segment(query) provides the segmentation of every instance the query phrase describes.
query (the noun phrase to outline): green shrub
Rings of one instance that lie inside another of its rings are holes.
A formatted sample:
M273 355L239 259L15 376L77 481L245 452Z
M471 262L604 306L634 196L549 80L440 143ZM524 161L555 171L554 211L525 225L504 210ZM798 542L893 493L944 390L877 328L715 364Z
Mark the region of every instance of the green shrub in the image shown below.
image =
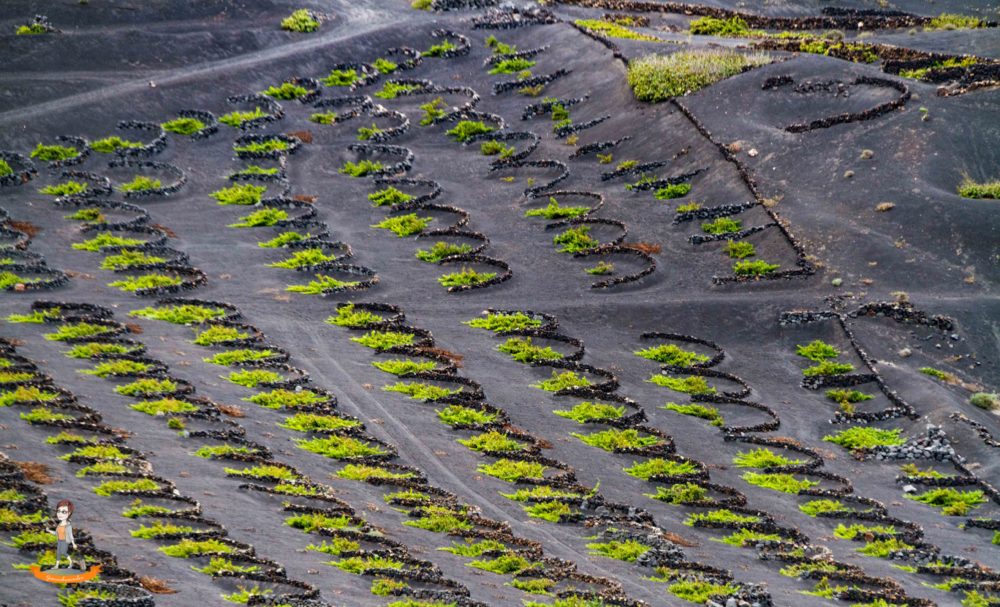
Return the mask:
M793 475L785 473L763 473L747 472L741 477L750 484L786 493L797 494L806 489L821 484L817 481L811 481L807 479L797 480Z
M126 460L129 456L113 445L99 444L86 444L76 448L73 452L59 457L63 460L69 460L75 458L89 458L101 460Z
M612 263L601 261L598 264L590 268L586 268L584 271L588 274L595 275L607 275L613 273L614 269L614 265Z
M270 208L265 208L253 212L247 215L240 217L238 222L227 226L234 228L247 228L273 226L279 222L288 219L288 213L282 209Z
M827 359L836 358L841 352L835 347L820 340L815 340L805 345L796 345L796 354L815 362L822 362Z
M690 526L694 526L697 522L718 523L722 524L743 523L755 523L760 521L759 517L751 515L744 515L733 512L728 509L718 509L703 513L691 513L683 524Z
M282 427L301 432L322 432L335 431L347 428L358 427L361 423L355 420L347 419L333 415L326 415L301 412L286 418L283 423L279 424Z
M362 345L376 350L383 351L400 346L404 346L411 345L417 336L412 333L401 332L384 330L385 331L371 331L363 336L351 338L351 341L354 341Z
M477 468L478 472L509 482L516 482L524 478L538 480L544 478L544 473L547 467L540 463L528 461L505 459L501 459L491 464L479 464Z
M271 595L274 591L270 589L263 589L256 585L248 588L241 585L237 585L238 590L236 592L221 595L224 600L235 603L248 604L251 597L261 597Z
M360 543L343 537L336 536L331 538L329 542L325 539L319 545L313 544L309 544L305 550L334 555L339 555L345 552L353 552L360 549Z
M703 503L708 500L708 490L694 483L679 483L666 487L658 486L656 494L645 494L650 498L670 504L679 505Z
M503 433L495 430L491 430L471 437L467 439L457 439L459 443L474 451L485 452L513 452L525 450L525 445Z
M266 168L255 164L251 164L234 174L237 176L254 176L273 175L277 175L279 171L279 167L270 167Z
M51 341L64 341L73 340L95 336L111 332L112 328L107 326L84 322L62 325L54 332L44 334L45 339ZM60 312L56 311L55 315L58 316ZM48 313L48 317L52 318L51 313ZM19 318L13 322L20 322ZM47 315L46 311L40 314Z
M552 412L561 417L571 419L581 424L593 421L600 421L618 419L624 415L625 411L625 406L616 406L588 401L584 401L576 405L571 410L556 410Z
M306 96L309 92L306 88L290 82L285 82L278 86L269 86L262 94L276 99L285 100L293 100Z
M715 387L709 385L703 377L694 375L681 378L658 374L652 376L648 381L659 386L668 388L677 392L685 393L695 395L715 394L717 391Z
M917 495L906 495L907 498L932 506L940 508L943 515L950 516L964 516L971 510L977 508L986 501L984 492L980 490L968 491L959 491L950 487L945 488L936 488Z
M437 364L433 361L418 362L410 359L394 359L396 360L380 361L373 362L371 365L383 371L398 376L421 373L435 370Z
M559 252L566 253L574 253L594 248L600 244L598 240L590 235L591 226L581 225L576 227L570 228L557 235L553 239L553 244L559 245Z
M539 518L546 521L558 523L562 517L572 514L570 506L562 502L556 501L548 501L522 507L528 516L534 518Z
M74 419L73 416L55 412L45 407L36 407L29 412L20 414L21 419L33 424L43 424L58 421L66 421Z
M422 52L421 55L425 57L441 57L446 53L454 50L458 48L455 44L448 40L445 40L440 43L433 45L427 50Z
M849 526L839 524L834 531L834 536L841 539L852 540L859 535L863 537L872 534L881 534L892 535L896 533L895 527L891 526L874 525L868 526L861 524L853 524Z
M242 184L220 189L209 195L217 200L219 205L254 205L260 202L263 194L267 188L266 186L256 186L252 184Z
M854 366L849 363L842 363L825 360L817 364L802 370L803 375L807 377L816 376L829 376L840 375L854 371Z
M912 550L914 547L896 538L889 538L891 539L868 541L864 547L856 549L856 551L867 556L882 558L886 558L891 552L900 551Z
M695 91L742 72L747 69L769 63L772 59L766 54L758 53L747 55L727 50L696 50L676 52L670 55L648 55L630 62L628 69L628 83L639 101L658 102Z
M71 247L77 250L83 250L92 252L96 252L106 248L114 247L137 246L145 243L142 239L127 238L115 236L109 232L102 232L96 236L81 243L74 243Z
M404 565L403 561L398 561L388 557L384 557L376 555L362 557L358 556L328 563L340 569L353 574L363 574L366 570L373 569L402 569Z
M441 399L461 392L461 388L455 389L450 389L424 383L414 382L398 382L395 384L382 387L384 391L396 392L404 394L415 400L425 401L424 402Z
M484 329L492 331L496 333L508 332L540 327L542 325L542 321L520 312L514 313L487 313L485 317L476 318L464 323L471 327Z
M438 283L445 287L451 287L472 286L481 284L490 281L496 277L498 273L488 272L478 272L470 268L463 268L461 272L449 273L438 277Z
M687 183L680 183L678 184L670 184L665 187L657 189L654 194L654 197L658 200L666 200L678 198L685 196L691 191L691 185Z
M1000 199L1000 180L996 180L980 183L974 181L970 178L967 175L958 187L958 194L964 198L979 199Z
M929 23L924 26L924 30L943 30L966 29L972 29L981 28L986 26L986 22L978 17L969 16L952 13L941 13L936 17L932 18Z
M517 58L505 59L498 62L489 70L489 74L493 75L504 74L513 74L532 67L537 63L528 59L516 57Z
M205 362L225 366L229 366L245 362L263 360L275 355L273 351L266 349L262 350L246 349L237 349L217 353L213 356L201 359Z
M5 525L12 524L35 523L45 522L50 520L46 513L40 510L34 512L29 514L21 514L6 508L0 508L0 523Z
M464 243L460 244L455 244L439 241L428 249L418 249L415 254L418 259L430 263L438 263L446 257L465 254L471 252L473 248L472 246Z
M672 366L689 367L695 364L708 362L710 357L683 349L673 344L664 344L647 348L634 352L635 355L644 358Z
M163 183L158 179L148 177L139 175L135 177L132 181L125 183L119 186L119 190L125 192L135 192L146 191L161 188Z
M804 464L806 460L791 459L776 453L767 448L761 447L745 452L740 452L733 458L733 462L737 467L746 468L765 468L783 466Z
M437 120L446 115L446 113L443 109L446 105L442 97L438 97L430 102L420 105L419 108L424 111L424 115L420 122L420 126L427 126L432 124Z
M192 566L192 569L201 573L208 575L217 575L224 572L237 574L246 573L254 573L260 571L260 567L255 565L247 566L237 565L227 558L221 557L212 557L208 565L200 568Z
M147 371L152 368L151 364L143 362L122 359L98 363L93 369L79 371L82 373L99 377L104 378L117 375L122 376L131 375Z
M101 265L101 269L112 270L125 269L159 263L167 261L166 258L147 254L141 251L125 249L116 254L106 256L102 261Z
M152 525L142 525L137 529L130 531L130 536L142 539L153 539L194 532L196 528L189 526L181 526L156 520Z
M306 440L296 439L298 446L304 450L319 454L332 459L346 459L387 454L385 450L376 445L349 437L335 436L317 438Z
M358 281L343 281L328 275L316 274L315 279L304 285L290 285L286 287L285 291L305 294L320 295L335 291L352 288L362 284Z
M128 149L141 148L144 144L140 142L136 142L122 139L117 136L113 136L93 141L88 145L92 150L98 153L114 153L121 149Z
M728 19L721 19L707 16L692 20L689 26L691 35L708 35L724 37L748 37L752 35L752 31L749 27L745 20L738 16L734 16Z
M201 447L193 453L194 456L207 459L216 458L225 458L234 455L252 455L258 453L245 446L234 446L227 444L222 445L206 446Z
M733 219L726 217L721 217L709 222L703 223L701 227L705 233L716 235L739 232L742 228L742 221Z
M486 571L500 575L517 575L530 570L540 567L542 563L534 563L523 557L515 553L508 553L489 560L475 560L467 563L467 566Z
M45 145L38 143L36 147L30 154L31 158L47 162L62 161L75 158L80 155L80 151L71 146L51 145Z
M989 411L1000 409L1000 395L994 393L979 392L972 394L969 398L970 404L979 408Z
M219 118L219 122L235 128L240 126L247 122L265 117L267 114L262 111L260 107L256 107L253 111L234 111L224 115Z
M824 436L823 440L839 445L849 450L862 449L868 449L880 446L887 446L902 445L905 441L899 436L901 429L894 429L884 430L871 427L852 427L830 435Z
M174 545L160 547L159 550L168 556L178 558L188 558L211 554L230 554L234 552L234 548L215 538L202 540L183 539Z
M531 209L525 212L525 217L543 217L550 220L573 218L581 216L589 211L591 207L581 206L561 206L554 197L550 197L548 205L546 207L538 209Z
M66 357L88 359L104 354L126 354L135 352L137 350L136 346L127 346L122 344L99 342L90 342L76 345L70 350L66 352Z
M209 346L220 343L250 338L250 334L233 327L221 325L213 325L198 333L193 341L196 345Z
M16 403L43 402L51 401L58 397L58 393L46 391L34 386L20 386L12 390L0 392L0 407L5 407Z
M345 174L354 177L363 177L375 172L382 170L384 167L381 162L364 159L356 163L349 161L344 164L339 170L340 174Z
M39 192L47 195L58 196L73 196L85 192L89 187L88 183L70 180L58 184L50 185L40 189ZM96 221L96 219L91 219L88 221ZM78 219L76 216L70 218Z
M369 140L384 132L382 129L378 128L374 122L370 127L360 127L357 132L356 140L362 141Z
M225 310L221 308L214 308L205 306L188 304L170 306L148 307L130 312L129 316L163 321L175 324L194 324L221 317L225 315Z
M457 141L463 143L475 136L481 134L485 134L493 132L495 128L491 127L480 121L461 120L451 129L445 133Z
M734 263L733 268L733 272L738 276L761 276L773 273L780 268L780 264L770 264L760 260L745 260Z
M391 206L407 202L413 199L412 195L403 192L395 187L388 186L375 192L368 194L368 199L374 207L385 206L387 205Z
M798 506L800 510L810 516L814 517L822 513L835 512L845 512L849 509L838 500L822 499L814 500Z
M94 493L100 496L107 497L113 494L135 491L156 491L161 488L156 482L150 479L143 478L132 481L116 480L106 481L92 488Z
M497 156L501 159L510 158L516 150L515 146L510 146L496 140L488 140L490 141L485 141L480 144L480 151L483 156Z
M290 258L277 262L266 264L270 267L275 267L289 269L296 269L302 267L310 266L326 262L335 260L336 256L325 254L321 248L310 248L294 251Z
M744 241L738 241L728 240L725 249L725 251L730 258L739 259L743 259L757 255L755 247L752 243Z
M265 153L288 150L290 144L283 140L276 138L272 138L259 141L254 141L241 145L235 145L233 149L238 153Z
M161 123L160 127L166 131L185 136L189 136L205 128L205 123L198 119L187 117L180 117L173 120Z
M225 467L224 471L227 475L235 477L262 480L285 481L291 481L300 479L300 476L292 470L281 466L268 464L259 465L240 469Z
M675 403L667 403L663 409L671 410L681 414L709 420L712 426L720 427L724 425L724 418L715 407L705 405L693 404L680 405Z
M724 596L734 594L738 589L734 584L720 584L699 580L683 580L675 582L668 586L668 591L683 600L698 604L703 605L708 601L710 597L719 595Z
M310 533L320 529L343 529L354 526L350 517L346 515L332 516L321 513L305 513L285 518L285 524L293 528Z
M627 468L623 468L625 473L644 480L649 480L654 477L665 477L689 475L698 472L698 468L693 462L668 460L663 458L653 458L640 463L634 462L632 466Z
M115 391L120 394L128 396L154 396L159 394L168 393L176 391L179 387L177 383L169 379L141 378L127 384L116 386Z
M685 204L679 205L676 209L676 213L686 213L695 211L702 208L701 204L697 202L692 202Z
M549 485L539 485L528 489L520 489L513 493L501 493L502 496L513 501L522 502L556 499L567 498L577 498L588 497L580 493L572 491L555 489Z
M309 10L303 9L297 9L289 16L281 21L281 28L284 30L302 33L310 33L315 31L319 28L320 23Z
M874 399L873 395L851 389L832 389L825 392L826 397L838 403L842 408L855 403Z
M391 73L398 69L398 64L395 63L385 58L379 57L372 64L372 66L383 75Z
M534 344L531 337L511 337L505 342L497 347L499 351L510 354L511 358L518 362L525 363L530 363L543 360L556 360L561 359L563 355L547 346L543 347Z
M450 533L456 530L467 530L472 529L473 525L466 520L462 514L453 512L445 508L433 506L423 511L423 515L416 519L404 521L403 525L411 527L418 528L437 533Z
M516 52L517 48L515 45L507 44L500 41L493 35L490 35L485 41L485 45L492 50L493 54L497 55L506 54L511 54Z
M384 320L381 316L365 310L356 310L353 302L337 308L337 316L331 316L326 319L326 323L340 326L354 328L364 327ZM409 338L405 343L410 344L414 336L410 333ZM373 332L374 335L381 335L385 332ZM362 344L359 340L355 339L352 341L358 341ZM369 345L365 343L362 345Z
M572 371L568 371L560 372L552 370L550 378L531 385L532 386L546 391L555 392L574 387L584 387L591 386L592 382L582 375L578 375Z
M123 279L109 283L108 286L115 287L123 291L129 292L180 285L184 281L179 277L154 273Z
M452 405L444 409L436 411L438 417L441 422L451 426L462 425L489 424L497 419L497 414L480 409L476 409L459 405Z
M134 410L151 415L160 415L185 413L197 411L198 407L188 402L172 398L165 398L153 401L145 401L129 406Z
M376 466L352 464L349 464L337 472L337 477L349 480L368 481L372 479L391 480L399 480L415 478L417 474L410 472L394 472L388 469Z
M279 409L283 408L292 409L327 402L329 398L307 389L294 390L282 389L275 389L267 392L262 392L241 400L250 402L269 409Z
M326 87L339 86L350 86L356 82L360 77L357 71L353 69L335 69L330 72L328 76L320 80Z
M377 91L374 95L377 97L384 99L394 99L401 94L420 89L422 85L414 84L406 84L389 81L386 81L381 90Z
M614 38L656 42L662 41L660 39L649 35L639 33L617 24L595 19L578 19L573 22L578 26L584 29L607 37Z
M377 224L372 225L371 227L385 229L389 230L401 238L413 235L422 232L433 219L432 217L420 217L414 212L409 214L387 218Z
M712 540L735 546L744 547L750 543L760 541L781 541L782 537L777 534L773 534L750 530L751 529L742 528L727 536Z
M265 248L280 248L292 243L304 241L314 237L310 234L304 234L294 231L286 231L268 241L262 242L258 242L258 247Z
M656 435L642 436L637 429L618 429L614 428L586 435L574 432L570 434L590 446L601 448L606 451L613 452L629 449L636 449L663 444L664 440Z

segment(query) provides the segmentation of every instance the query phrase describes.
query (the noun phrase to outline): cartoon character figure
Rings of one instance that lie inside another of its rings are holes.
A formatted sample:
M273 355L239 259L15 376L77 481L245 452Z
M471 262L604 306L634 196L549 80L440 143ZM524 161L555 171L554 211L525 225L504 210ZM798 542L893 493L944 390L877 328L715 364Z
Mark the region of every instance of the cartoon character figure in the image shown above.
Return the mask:
M73 503L68 500L62 500L57 504L56 513L56 517L59 522L55 530L48 531L56 536L57 540L56 560L53 569L58 569L61 561L64 556L68 560L68 568L72 568L73 563L68 551L69 547L76 549L76 544L73 535L72 525L70 521L74 508Z

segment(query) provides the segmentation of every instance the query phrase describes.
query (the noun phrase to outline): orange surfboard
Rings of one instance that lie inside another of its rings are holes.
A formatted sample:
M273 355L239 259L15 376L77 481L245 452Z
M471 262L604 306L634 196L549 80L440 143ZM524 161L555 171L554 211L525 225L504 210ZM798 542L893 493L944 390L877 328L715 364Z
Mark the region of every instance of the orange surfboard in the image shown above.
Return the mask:
M101 565L97 565L91 566L86 572L60 574L61 570L49 571L42 571L38 565L32 565L28 568L37 579L50 583L67 584L79 583L89 581L95 578L101 572ZM68 572L72 570L65 570Z

